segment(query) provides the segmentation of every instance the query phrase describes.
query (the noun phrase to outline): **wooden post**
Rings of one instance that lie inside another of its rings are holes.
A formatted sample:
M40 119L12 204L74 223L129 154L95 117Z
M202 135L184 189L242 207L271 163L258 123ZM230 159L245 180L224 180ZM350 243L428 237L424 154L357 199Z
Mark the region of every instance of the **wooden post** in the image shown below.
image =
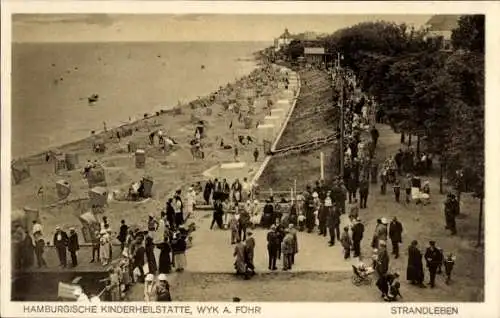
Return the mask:
M295 178L294 183L294 194L296 200L297 198L297 181Z
M324 180L324 154L322 151L320 154L320 180Z

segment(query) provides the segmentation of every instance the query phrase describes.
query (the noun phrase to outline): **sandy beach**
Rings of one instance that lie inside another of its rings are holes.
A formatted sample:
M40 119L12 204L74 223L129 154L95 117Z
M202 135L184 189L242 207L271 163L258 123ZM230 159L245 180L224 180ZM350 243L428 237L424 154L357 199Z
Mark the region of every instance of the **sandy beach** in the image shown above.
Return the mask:
M267 115L267 100L277 101L281 76L277 67L263 66L250 74L208 96L174 108L173 110L152 114L148 117L126 126L134 131L132 136L116 139L116 129L100 133L94 136L50 150L66 154L72 154L78 156L78 163L73 171L62 170L55 174L53 160L46 161L45 154L35 155L23 160L30 166L30 177L12 186L12 209L17 210L26 208L39 210L41 223L44 225L46 238L50 239L56 224L67 230L71 227L80 228L79 215L89 210L88 197L89 185L82 175L82 170L87 161L97 161L104 167L108 192L126 193L131 183L138 181L144 176L151 176L154 181L152 198L140 202L109 200L104 213L108 218L112 227L116 228L122 218L132 225L144 225L148 214L159 215L167 197L179 188L184 190L192 184L207 179L203 175L204 171L220 163L234 161L234 149L224 149L220 147L221 139L227 145L238 146L239 161L247 162L249 175L256 171L265 155L257 142L245 146L238 143L238 136L250 136L255 140L257 124ZM189 142L194 138L195 126L202 120L205 124L206 137L202 139L205 156L203 160L193 158ZM154 147L149 144L148 134L161 129L165 135L177 142L170 150L162 152L156 138ZM129 143L136 144L138 148L146 150L146 164L144 169L135 169L135 154L127 151ZM66 199L61 200L57 197L56 184L60 179L70 183L71 193ZM95 140L106 143L106 153L94 153L92 146ZM253 150L258 147L261 154L258 162L253 162ZM245 129L244 117L248 117L250 122Z

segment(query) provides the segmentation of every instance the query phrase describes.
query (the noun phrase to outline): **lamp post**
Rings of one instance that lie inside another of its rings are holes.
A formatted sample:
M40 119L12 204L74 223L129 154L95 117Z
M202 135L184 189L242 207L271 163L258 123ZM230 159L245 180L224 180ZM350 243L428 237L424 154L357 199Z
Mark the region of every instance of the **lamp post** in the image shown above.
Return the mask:
M337 76L340 82L340 96L339 100L340 112L341 112L340 117L340 143L339 147L340 151L340 175L343 179L344 175L344 83L344 75L342 71L340 62L343 57L339 51L337 54Z
M340 111L341 112L340 117L340 175L343 179L344 175L344 87L343 74L341 74L340 77L340 97L339 101Z

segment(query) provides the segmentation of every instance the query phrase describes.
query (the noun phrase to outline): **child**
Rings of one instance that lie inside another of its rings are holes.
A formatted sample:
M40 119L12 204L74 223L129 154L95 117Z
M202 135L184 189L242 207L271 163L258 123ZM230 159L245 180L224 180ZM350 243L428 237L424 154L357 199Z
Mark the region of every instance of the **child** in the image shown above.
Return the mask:
M304 231L305 226L305 222L306 218L303 213L302 211L301 211L297 219L298 220L298 224L299 230L300 232Z
M344 259L346 259L350 258L350 251L352 243L348 233L349 229L347 226L346 226L341 236L340 241L344 249Z
M232 215L230 220L229 223L229 228L231 231L231 244L235 244L237 241L239 237L239 224L236 212L235 214Z
M451 275L455 262L455 256L451 253L450 252L444 261L444 265L447 278L446 279L446 284L450 284L449 283L451 279Z
M396 180L394 186L393 184L393 189L395 197L395 200L398 204L400 201L400 189L401 191L400 181L398 180Z
M387 301L396 301L398 296L401 298L403 298L403 297L400 293L400 283L397 281L394 282L394 283L390 285L389 290L389 291L386 298L384 299Z
M121 284L122 282L121 290L124 294L125 293L127 292L131 284L130 266L130 262L128 258L124 256L120 262L120 266L122 271L122 275Z

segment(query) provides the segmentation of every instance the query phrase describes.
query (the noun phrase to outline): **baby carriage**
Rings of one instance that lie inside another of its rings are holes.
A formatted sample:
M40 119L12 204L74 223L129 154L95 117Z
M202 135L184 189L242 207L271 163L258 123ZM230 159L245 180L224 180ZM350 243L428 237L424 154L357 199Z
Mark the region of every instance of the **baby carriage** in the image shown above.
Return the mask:
M371 285L372 281L370 274L374 272L373 269L367 267L363 264L362 264L358 266L352 265L353 272L352 281L352 282L355 286L370 285Z

